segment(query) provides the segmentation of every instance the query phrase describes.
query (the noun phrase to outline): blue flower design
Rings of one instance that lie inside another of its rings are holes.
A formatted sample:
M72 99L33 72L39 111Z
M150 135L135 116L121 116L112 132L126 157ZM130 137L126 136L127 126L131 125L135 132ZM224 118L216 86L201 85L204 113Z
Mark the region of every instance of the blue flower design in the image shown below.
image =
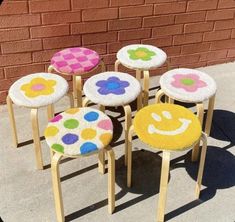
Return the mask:
M110 77L106 80L101 80L96 83L96 86L101 87L98 90L98 92L102 95L106 95L111 94L120 95L125 94L125 88L129 86L130 85L129 82L125 81L121 81L118 77L113 77L115 76L111 77Z

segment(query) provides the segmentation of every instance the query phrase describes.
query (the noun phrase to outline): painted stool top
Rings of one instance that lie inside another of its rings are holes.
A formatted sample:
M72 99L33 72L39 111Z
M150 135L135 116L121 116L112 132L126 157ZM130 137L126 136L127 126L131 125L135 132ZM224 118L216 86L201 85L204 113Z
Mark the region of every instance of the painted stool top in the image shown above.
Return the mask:
M120 72L105 72L93 76L88 79L85 83L83 88L85 96L91 101L97 104L100 104L106 106L120 106L128 104L133 101L137 98L141 91L141 87L139 82L132 76L128 74Z
M217 89L216 83L213 78L212 78L207 74L203 72L193 69L180 68L178 69L174 69L167 72L163 74L160 78L160 85L165 94L169 96L174 99L186 102L200 102L204 101L208 99L216 93L216 89Z
M55 53L51 60L51 64L53 67L57 72L69 75L80 75L88 72L95 68L100 62L100 58L97 52L94 51L90 49L79 47L75 47L73 48L68 48Z
M106 115L102 112L96 109L85 107L87 108L73 108L69 109L62 113L56 116L48 123L47 127L44 132L45 137L47 143L53 151L61 153L68 156L74 156L92 154L90 153L96 152L100 149L105 148L110 142L112 138L113 134L113 127L111 119Z
M9 95L13 102L17 105L32 108L36 108L49 105L54 103L61 99L67 92L69 88L67 81L62 77L58 75L49 73L34 73L36 74L31 74L23 77L18 80L10 87L9 91Z
M129 45L124 47L119 50L117 54L117 58L121 63L123 65L131 69L148 70L155 69L159 67L164 64L167 58L167 57L166 53L162 50L154 46L141 44L132 44L134 45Z
M174 151L183 150L191 147L197 143L200 138L202 130L201 125L196 115L193 114L190 110L178 105L170 104L156 104L154 105L149 105L138 111L134 119L133 126L134 124L134 130L140 139L145 143L149 145L153 148L165 150L170 150Z

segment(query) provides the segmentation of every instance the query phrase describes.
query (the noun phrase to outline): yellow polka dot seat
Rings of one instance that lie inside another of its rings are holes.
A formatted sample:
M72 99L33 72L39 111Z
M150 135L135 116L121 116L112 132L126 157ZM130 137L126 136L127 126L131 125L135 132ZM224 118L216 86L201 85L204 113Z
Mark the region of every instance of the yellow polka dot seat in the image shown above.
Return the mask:
M54 109L53 105L63 97L67 94L69 86L66 80L60 76L55 74L45 73L35 73L23 77L13 83L9 90L7 98L7 105L11 124L12 128L14 142L14 146L18 147L19 143L18 142L17 130L15 120L13 108L13 104L31 109L31 116L32 128L36 159L37 169L43 169L43 164L41 147L40 140L39 128L38 119L38 109L42 107L47 107L48 119L51 119L54 115Z
M75 158L82 157L98 153L99 165L99 170L103 175L105 171L105 162L104 153L107 153L108 159L108 209L109 213L113 213L115 206L115 156L113 151L109 145L112 139L113 133L113 125L111 119L101 111L90 108L71 108L59 114L50 120L44 132L47 143L51 149L51 160L52 178L56 212L57 220L62 222L65 220L63 203L61 191L61 187L59 169L59 163L62 157L70 157Z
M132 125L129 131L128 140L128 152L127 159L128 157L127 172L127 186L131 187L132 149L132 138L135 134L139 137L141 141L150 146L154 150L163 150L162 163L161 178L159 200L159 206L157 212L157 222L164 222L164 213L165 207L167 186L169 174L170 156L170 151L182 151L193 147L197 143L202 140L203 144L201 154L196 189L196 197L199 198L202 177L206 155L207 143L207 137L202 131L200 122L197 117L190 110L178 105L170 104L157 104L153 105L149 105L137 112Z

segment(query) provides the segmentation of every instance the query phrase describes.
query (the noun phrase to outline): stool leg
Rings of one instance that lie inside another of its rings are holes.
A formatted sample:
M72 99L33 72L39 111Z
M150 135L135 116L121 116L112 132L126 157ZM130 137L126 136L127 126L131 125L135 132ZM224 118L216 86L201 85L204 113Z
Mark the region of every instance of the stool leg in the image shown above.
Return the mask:
M47 106L47 111L48 121L50 121L54 116L54 106L55 105L51 104Z
M76 76L74 76L72 77L73 85L73 101L74 99L73 103L73 107L79 107L77 105L77 101L78 93L76 83Z
M144 95L143 102L143 106L144 106L148 105L149 93L149 71L144 71L144 85L143 89L144 87L143 91Z
M203 103L198 103L197 106L197 115L202 126L204 113L204 108ZM195 146L192 151L192 155L191 160L193 162L197 161L199 156L199 152L200 140Z
M210 134L211 126L213 115L214 106L215 100L215 95L213 96L209 99L209 103L208 108L207 117L205 129L205 133L209 136Z
M174 104L174 99L170 97L168 97L168 103L173 104Z
M142 97L142 90L141 92L137 98L137 110L140 110L142 107L143 98ZM136 70L136 78L140 83L141 85L141 71L140 70Z
M82 105L82 80L81 76L75 76L76 83L77 97L77 107L81 107Z
M69 98L70 104L70 108L74 108L74 102L73 93L72 92L68 92L67 95Z
M52 158L51 161L52 182L53 188L53 189L55 205L57 220L59 222L63 222L65 221L64 214L64 210L62 197L61 186L60 177L59 166L59 162L62 157L62 155L58 153L55 153Z
M100 62L101 68L101 72L105 72L106 71L105 64L102 58Z
M31 118L32 126L33 138L35 151L36 161L37 169L43 169L43 164L42 155L40 139L39 129L38 122L38 109L31 109Z
M110 147L107 151L108 159L108 211L111 215L112 214L115 208L115 156L114 152Z
M15 119L13 107L13 103L9 95L8 95L6 100L7 104L7 106L10 122L12 130L13 139L14 147L17 148L18 144L18 140L17 131Z
M98 158L98 169L99 173L104 174L105 172L105 151L106 150L102 149L100 151L99 149Z
M118 72L118 68L120 64L120 62L121 61L117 60L115 62L115 72Z
M165 95L163 91L161 90L162 89L158 90L155 96L155 103L161 103L161 99L163 95L164 96Z
M203 143L201 154L199 166L197 181L196 185L195 194L197 199L199 198L200 194L201 185L202 179L204 168L205 161L207 148L207 135L203 133L201 139Z
M170 152L166 151L163 151L161 174L160 189L158 205L157 214L157 222L164 222L165 208L166 205L167 189L169 175L170 161Z
M128 146L127 144L128 149L127 162L127 187L130 188L132 183L132 138L134 134L134 129L133 125L129 128L128 139Z
M131 125L131 107L129 105L125 105L127 106L124 106L125 118L125 129L124 127L125 131L125 166L127 165L127 161L128 149L128 137L129 129Z
M54 70L53 66L51 64L48 68L48 73L52 73Z
M82 107L87 107L90 101L87 97L85 97L82 103Z

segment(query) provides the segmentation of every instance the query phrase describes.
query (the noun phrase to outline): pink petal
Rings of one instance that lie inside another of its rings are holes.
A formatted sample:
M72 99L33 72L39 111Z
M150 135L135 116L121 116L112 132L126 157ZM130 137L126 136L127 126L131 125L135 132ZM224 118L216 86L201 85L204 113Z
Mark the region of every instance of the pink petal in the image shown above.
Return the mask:
M102 120L98 123L98 127L105 130L112 130L113 128L112 122L109 120Z

